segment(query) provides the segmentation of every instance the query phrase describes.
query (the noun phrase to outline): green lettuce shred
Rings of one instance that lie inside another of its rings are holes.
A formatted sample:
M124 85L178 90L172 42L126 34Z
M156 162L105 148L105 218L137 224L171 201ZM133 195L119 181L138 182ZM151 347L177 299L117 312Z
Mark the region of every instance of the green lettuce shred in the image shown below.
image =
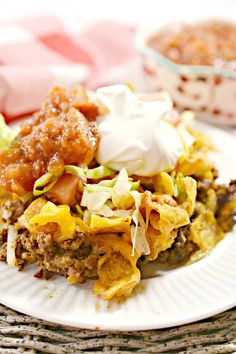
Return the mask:
M13 139L15 138L18 133L17 131L14 131L6 124L4 119L2 115L0 113L0 151L2 151L8 148Z
M33 194L35 196L39 196L51 190L53 187L55 185L62 174L63 173L58 174L52 173L47 173L43 175L38 179L37 179L34 185Z
M84 212L79 204L77 204L76 207L76 209L79 215L83 218L84 214Z
M35 196L39 196L51 190L63 174L69 174L77 176L81 178L82 182L86 183L87 178L90 179L98 179L114 175L114 171L104 166L100 166L93 169L84 168L77 166L69 165L65 165L63 169L61 169L55 173L47 173L43 175L38 179L36 181L34 185L33 194Z
M85 170L85 177L89 179L98 179L102 178L109 177L115 173L114 170L111 169L105 166L100 166L93 169L91 169Z

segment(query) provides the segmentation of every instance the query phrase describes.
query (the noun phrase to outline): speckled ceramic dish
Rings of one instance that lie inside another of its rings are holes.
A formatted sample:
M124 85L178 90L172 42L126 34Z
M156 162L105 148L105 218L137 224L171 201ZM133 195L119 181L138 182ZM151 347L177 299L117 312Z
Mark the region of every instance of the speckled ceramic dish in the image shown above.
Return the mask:
M221 68L212 66L194 65L187 65L177 64L170 60L159 52L151 48L147 43L161 28L153 28L155 29L142 30L138 31L136 38L136 49L142 58L144 73L147 79L147 83L150 90L154 91L161 88L168 91L172 97L177 108L181 110L189 109L195 111L198 117L212 123L227 125L236 125L236 71ZM173 24L166 27L173 26L178 24Z

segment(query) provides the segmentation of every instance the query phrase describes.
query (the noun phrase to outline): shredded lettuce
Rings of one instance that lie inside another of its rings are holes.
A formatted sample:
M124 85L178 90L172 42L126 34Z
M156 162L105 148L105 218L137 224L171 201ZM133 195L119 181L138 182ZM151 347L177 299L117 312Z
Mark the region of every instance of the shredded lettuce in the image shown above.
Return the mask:
M115 173L114 172L114 171L104 166L100 166L96 168L92 169L83 168L78 166L69 165L65 165L63 169L61 169L55 173L47 173L42 176L38 179L36 181L34 185L33 194L35 196L39 196L51 190L52 188L63 174L69 174L74 175L80 177L81 181L86 184L87 178L92 179L98 179L110 176Z
M15 137L18 133L17 131L14 131L9 128L9 126L7 126L4 119L2 115L0 113L0 151L7 149L10 145L11 142Z
M95 214L106 217L112 217L114 212L113 211L109 206L105 204L106 205L104 205L98 210L91 210L89 211L93 214Z
M121 207L122 208L123 201L124 203L129 196L129 193L131 189L131 183L129 180L127 172L125 169L122 169L119 174L117 178L117 180L112 190L112 201L115 207L119 208Z
M131 184L131 191L135 191L138 190L138 189L140 185L140 181L131 181L133 180L129 178L129 180Z
M61 176L63 171L61 171L57 174L53 173L47 173L43 175L38 179L36 181L34 185L33 194L35 196L39 196L51 190L53 187L57 182Z
M122 169L116 177L111 180L104 180L96 184L86 184L85 187L80 205L87 208L84 214L84 221L89 224L92 215L99 215L108 218L112 217L123 218L131 217L133 221L134 225L131 225L131 238L133 246L132 249L132 255L134 255L135 251L141 254L150 254L150 249L146 237L146 225L140 212L138 211L141 204L141 195L137 190L139 187L139 181L135 182L132 178L129 178L125 169Z
M111 180L105 180L101 181L97 184L85 184L84 192L82 197L81 206L87 207L88 209L93 211L101 209L109 199L110 204L111 202L110 208L127 209L131 208L134 205L132 196L130 195L130 191L138 189L139 185L139 181L135 182L130 178L128 176L126 170L121 170L118 176L117 176Z
M177 198L179 194L179 190L178 186L176 182L176 180L173 176L172 178L174 187L174 195L173 193L174 197L176 197Z
M98 210L102 208L106 202L111 196L111 191L95 191L91 193L86 189L84 191L80 205L84 207L87 207L88 210Z
M99 167L92 169L85 170L85 174L86 178L91 179L98 179L107 177L111 176L115 173L114 170L111 169L105 166L99 166Z
M196 200L197 190L197 184L196 180L189 176L185 177L182 173L178 173L174 179L175 191L174 195L177 199L178 203L185 209L186 209L189 215L190 216L191 216L194 210Z
M78 204L75 206L76 210L81 217L83 218L84 214L84 212L79 204Z
M183 182L184 175L181 173L177 173L177 174L174 180L174 195L181 203L185 201L187 198L187 196L185 186Z
M110 191L111 193L112 189L111 187L101 186L98 184L86 184L85 186L87 191L91 193L99 192Z
M109 187L110 188L114 187L115 184L117 180L117 177L114 178L110 180L103 180L98 183L97 186L105 187Z
M141 202L141 198L139 193L133 192L132 191L132 195L134 199L135 203L135 210L134 210L132 215L132 219L135 225L132 225L131 227L131 231L132 249L132 255L133 257L135 252L136 246L137 237L138 227L138 219L139 209Z
M71 165L67 165L66 167L65 165L64 173L66 173L78 176L82 178L93 179L98 179L107 177L111 176L115 173L114 170L111 169L105 166L101 166L91 169L84 168L76 166Z
M85 170L83 168L76 166L71 165L67 165L64 167L63 174L69 174L74 175L80 177L80 178L85 180L86 176L85 178Z
M141 203L141 194L136 191L131 191L130 193L134 199L135 203L135 209L132 214L132 219L135 225L132 225L131 228L132 251L132 256L134 256L136 250L138 254L142 254L146 255L150 254L150 248L148 242L146 238L146 225L142 216L139 210Z
M8 229L7 246L7 262L10 267L16 267L16 257L15 253L17 236L17 232L14 226L12 225L8 225Z
M123 218L131 217L134 223L131 227L131 237L133 246L132 251L132 255L134 255L136 251L141 254L150 254L150 249L146 237L146 225L139 211L139 208L141 204L141 195L137 190L139 187L139 182L134 182L128 175L125 169L122 169L116 177L111 180L106 180L102 181L97 184L86 184L85 187L80 205L87 208L84 214L84 221L89 224L91 215L99 215L108 218L112 217Z
M116 182L117 182L118 176L110 180L103 180L98 183L99 186L110 187L111 187L111 188L115 186ZM140 185L140 181L133 181L133 179L129 177L128 180L131 184L131 190L138 190L138 189Z
M84 212L83 218L83 222L88 225L90 224L91 219L91 215L90 211L86 210Z
M146 237L146 224L140 212L139 214L139 224L137 233L136 244L136 251L144 255L149 255L151 251L150 250L149 244Z

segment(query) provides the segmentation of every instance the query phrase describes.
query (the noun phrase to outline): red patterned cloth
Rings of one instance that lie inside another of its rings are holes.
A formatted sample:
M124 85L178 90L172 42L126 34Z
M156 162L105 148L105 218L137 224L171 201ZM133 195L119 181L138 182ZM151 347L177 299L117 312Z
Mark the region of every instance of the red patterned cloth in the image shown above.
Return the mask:
M26 115L38 109L49 88L54 85L62 85L71 86L82 82L92 89L101 84L110 83L111 72L116 81L116 71L119 75L120 68L135 58L135 51L133 47L133 39L134 29L115 23L107 22L89 25L85 25L78 20L72 23L53 17L39 17L20 20L13 23L8 22L0 23L0 110L8 121L20 116Z

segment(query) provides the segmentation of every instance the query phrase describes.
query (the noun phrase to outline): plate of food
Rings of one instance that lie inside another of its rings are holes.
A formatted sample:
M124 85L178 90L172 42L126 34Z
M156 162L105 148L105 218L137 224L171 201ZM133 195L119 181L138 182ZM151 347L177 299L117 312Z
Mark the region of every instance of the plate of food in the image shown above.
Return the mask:
M56 87L52 89L40 111L16 129L10 129L1 118L0 143L1 219L0 242L0 303L19 311L49 321L80 328L115 330L140 330L170 327L197 321L230 308L236 305L236 236L234 230L236 203L236 158L235 154L236 140L230 134L206 124L193 121L193 115L190 111L179 114L174 110L170 101L147 95L138 95L125 84L99 88L96 92L87 92L82 86L71 89Z

